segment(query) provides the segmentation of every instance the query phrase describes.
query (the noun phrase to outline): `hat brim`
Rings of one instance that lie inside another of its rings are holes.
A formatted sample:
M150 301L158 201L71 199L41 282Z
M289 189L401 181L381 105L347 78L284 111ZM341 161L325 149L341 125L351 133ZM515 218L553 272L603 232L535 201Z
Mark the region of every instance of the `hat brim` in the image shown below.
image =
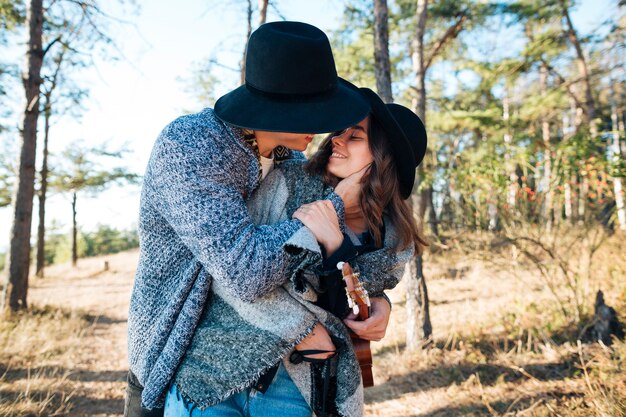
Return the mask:
M370 107L356 87L339 77L337 89L323 95L292 97L287 98L274 95L267 95L252 91L243 85L221 97L216 103L214 109L216 114L221 120L237 127L265 131L299 133L323 133L337 131L355 125L368 115Z
M400 126L385 104L376 93L369 89L365 88L359 89L369 101L372 115L382 127L386 134L390 146L389 147L394 158L396 167L398 171L398 176L401 196L405 199L409 197L411 193L415 179L415 172L417 165L413 150L408 139Z

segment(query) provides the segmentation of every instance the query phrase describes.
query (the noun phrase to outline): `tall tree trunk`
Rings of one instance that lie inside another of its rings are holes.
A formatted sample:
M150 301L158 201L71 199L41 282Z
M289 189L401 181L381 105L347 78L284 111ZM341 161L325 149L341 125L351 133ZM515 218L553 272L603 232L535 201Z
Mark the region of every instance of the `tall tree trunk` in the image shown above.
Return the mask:
M432 332L429 313L429 305L425 281L424 279L422 257L417 255L409 264L407 268L406 289L407 335L406 345L409 352L415 351L423 347L430 337ZM416 95L413 101L413 109L426 125L425 112L425 75L423 43L427 13L427 0L418 0L416 9L417 21L417 26L414 38L412 42L412 56L415 79ZM427 203L423 191L412 197L414 211L418 212L418 223L422 226ZM424 179L423 163L418 171L417 185Z
M418 0L416 10L417 22L416 31L412 43L412 59L413 69L415 76L414 80L415 94L412 103L412 109L421 119L426 126L426 95L425 80L427 68L425 65L424 54L424 37L426 25L428 0ZM434 209L433 190L431 185L422 188L418 205L418 211L421 216L428 215L428 222L432 235L438 236L436 213ZM430 149L427 149L427 153L422 164L418 168L418 177L422 182L425 177L425 169L430 160Z
M77 252L77 225L76 216L77 212L76 207L77 195L76 191L73 191L72 196L72 265L75 267L77 264L78 255Z
M581 175L579 180L578 197L578 213L577 211L578 224L580 225L584 224L588 192L589 188L589 182L587 177Z
M406 347L408 351L414 352L426 346L430 343L432 334L432 327L429 312L429 301L427 287L423 273L422 256L416 256L408 262L405 272L405 279L407 295L406 303L407 319L407 342Z
M542 185L544 197L543 212L543 216L547 230L551 230L553 221L553 191L551 185L552 170L551 163L550 127L549 121L547 116L544 111L541 117L542 136L544 149L543 174ZM542 97L545 98L547 95L548 70L543 63L540 68L540 88Z
M36 270L36 276L40 278L44 278L45 256L45 208L47 189L48 165L48 143L51 111L50 102L50 94L43 95L45 99L44 108L44 132L43 151L42 166L40 174L39 207L39 217L37 247Z
M611 81L611 116L613 135L613 142L611 147L612 161L615 165L620 165L619 163L621 159L620 142L620 137L623 132L620 127L617 108L617 104L615 88L615 82ZM624 200L624 192L622 186L622 177L613 177L614 193L615 197L618 222L620 230L626 231L626 210Z
M506 126L504 135L505 151L504 160L505 158L505 164L509 177L509 182L507 196L507 204L510 210L515 210L516 204L516 198L518 185L517 180L517 176L515 171L515 167L512 162L511 152L512 146L512 135L510 129L510 106L509 89L507 85L503 100L503 121L505 126Z
M584 93L585 100L584 105L584 112L585 120L588 124L592 137L596 137L598 132L594 122L595 116L595 105L592 92L589 70L582 48L581 44L570 17L568 4L568 0L561 0L561 7L562 15L566 25L566 33L576 52L576 60L578 69L583 81Z
M267 12L269 0L259 0L258 5L259 3L259 26L264 25L262 24L266 23L267 17Z
M252 0L247 0L247 34L242 59L240 65L241 72L240 73L240 83L241 85L245 84L246 60L246 55L249 39L252 32L252 16L253 12L252 5Z
M576 183L576 175L572 173L571 168L568 166L564 173L564 212L566 219L573 224L575 211L574 202L575 201L572 188ZM574 100L570 96L570 109L564 113L562 120L563 130L563 141L566 142L576 133L578 128L577 121L577 117L578 109Z
M36 277L44 278L45 258L45 211L48 180L48 150L51 110L52 95L57 86L57 81L64 59L66 49L63 48L55 60L56 66L54 73L50 81L49 88L43 92L44 101L43 105L44 113L44 136L42 158L42 166L40 174L39 207L39 216L36 265Z
M35 168L37 133L37 123L39 115L39 104L43 56L42 39L43 15L42 0L31 0L28 5L27 22L29 29L28 51L26 55L27 67L23 77L23 83L25 94L25 101L22 125L21 150L18 168L18 174L12 206L13 212L13 221L10 237L10 253L8 259L8 280L5 286L3 299L4 307L14 311L27 308L27 296L30 259L30 244L35 177Z
M414 80L415 94L412 103L413 110L422 120L425 125L426 101L425 81L426 71L424 63L424 37L426 24L428 0L418 0L416 9L417 23L416 30L412 42L412 64L415 77Z
M565 217L568 221L573 222L573 215L572 208L573 206L572 189L571 185L572 177L568 178L566 176L565 180L564 191L564 211Z
M473 218L474 222L474 230L482 230L482 222L481 213L482 213L480 201L480 196L479 191L475 191L472 193L472 197L474 201L473 207L474 206L474 214Z
M388 14L387 0L374 0L374 57L376 85L378 93L384 102L389 103L393 101L392 93L391 74L389 52Z

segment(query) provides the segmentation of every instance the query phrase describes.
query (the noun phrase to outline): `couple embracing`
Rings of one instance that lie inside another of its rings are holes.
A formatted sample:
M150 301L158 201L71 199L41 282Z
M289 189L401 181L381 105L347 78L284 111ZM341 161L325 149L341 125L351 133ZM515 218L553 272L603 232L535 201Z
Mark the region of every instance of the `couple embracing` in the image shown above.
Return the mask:
M407 201L414 183L415 171L426 151L426 132L418 116L403 106L383 103L372 90L356 87L338 77L327 36L314 26L297 22L266 23L251 35L246 53L246 84L221 97L213 108L175 120L162 131L153 148L142 188L139 229L141 249L129 313L128 336L130 369L124 416L361 416L363 412L363 381L348 331L366 340L379 340L384 336L392 306L383 292L399 283L406 261L424 246ZM361 322L350 311L339 262L349 262L357 272L372 301L371 317ZM316 133L331 132L308 161L302 154Z

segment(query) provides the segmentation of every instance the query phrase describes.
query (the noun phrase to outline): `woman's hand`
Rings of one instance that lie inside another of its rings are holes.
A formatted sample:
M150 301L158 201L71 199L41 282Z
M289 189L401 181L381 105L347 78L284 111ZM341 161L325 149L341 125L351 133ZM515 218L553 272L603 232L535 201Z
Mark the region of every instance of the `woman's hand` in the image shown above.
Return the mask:
M352 312L344 321L345 325L349 328L361 338L367 340L380 341L385 335L391 312L391 307L388 301L382 297L375 297L371 299L371 314L369 318L363 321L356 321L356 316Z
M331 255L340 247L343 240L343 235L340 230L336 211L330 200L320 200L312 203L303 205L293 214L293 218L299 219L307 227L311 230L317 240L324 248L327 256Z
M360 211L359 201L361 189L360 185L363 175L369 170L370 163L360 170L343 179L335 186L334 190L343 200L346 214L355 211Z
M317 323L311 332L300 344L296 345L296 350L300 351L309 350L325 350L330 352L324 353L307 355L306 358L319 359L326 359L334 355L336 348L331 339L329 334L323 325L319 323Z

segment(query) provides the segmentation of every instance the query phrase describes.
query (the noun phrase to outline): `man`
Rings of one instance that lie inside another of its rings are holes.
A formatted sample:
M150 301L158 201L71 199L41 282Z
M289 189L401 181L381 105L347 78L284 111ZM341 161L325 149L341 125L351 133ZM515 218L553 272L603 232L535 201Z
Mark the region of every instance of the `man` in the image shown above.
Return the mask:
M369 106L355 88L337 76L329 42L323 32L313 26L297 22L274 22L262 26L250 37L246 58L246 84L219 98L214 110L208 108L197 114L179 118L165 128L154 145L142 188L139 229L141 240L141 249L129 313L129 381L124 416L159 415L164 393L184 355L204 308L213 281L218 281L245 302L251 302L283 284L287 278L288 256L282 245L303 224L297 219L270 226L254 226L245 207L245 200L271 168L274 161L302 156L298 151L304 151L315 133L336 131L355 124L367 115ZM369 323L360 323L356 333L368 338L379 339L386 328L390 306L382 299L374 304L374 315ZM328 196L339 222L343 221L344 206L355 204L354 187L344 186L341 193L333 193ZM317 326L303 343L319 349L332 350L333 345L323 327ZM351 177L346 182L359 180Z

